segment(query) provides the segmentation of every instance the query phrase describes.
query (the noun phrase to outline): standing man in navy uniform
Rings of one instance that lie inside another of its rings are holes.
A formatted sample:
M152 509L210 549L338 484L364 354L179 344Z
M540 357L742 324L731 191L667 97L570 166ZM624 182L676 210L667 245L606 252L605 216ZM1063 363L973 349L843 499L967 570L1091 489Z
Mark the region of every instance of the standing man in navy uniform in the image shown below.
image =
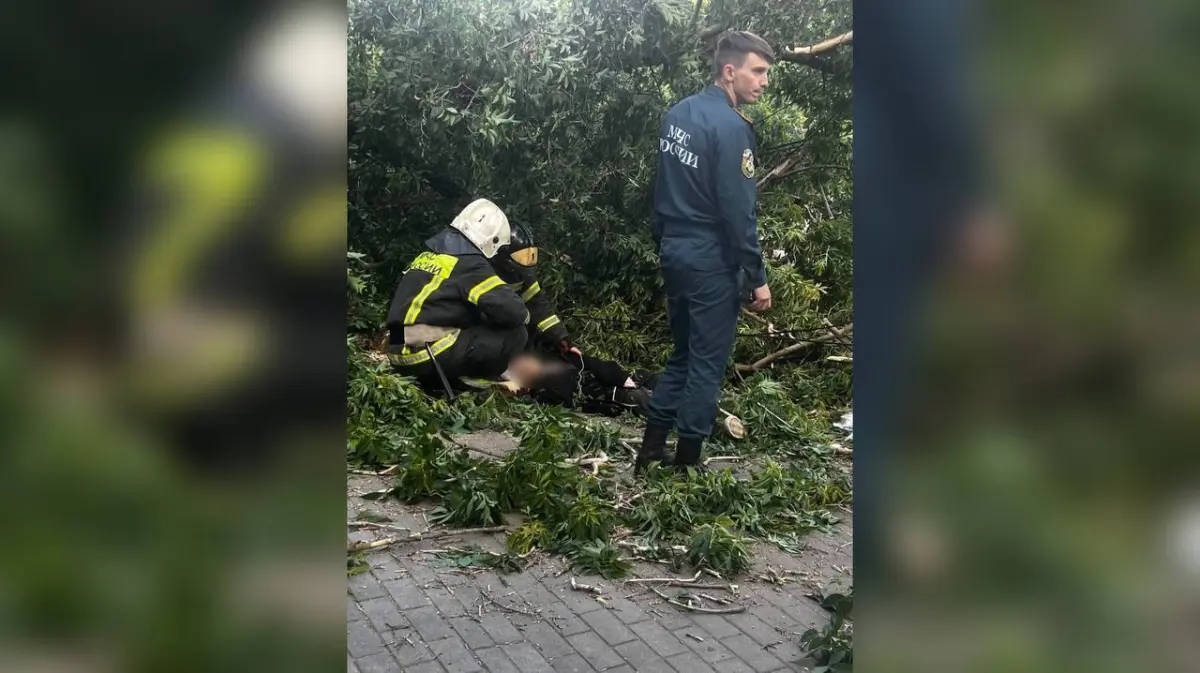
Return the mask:
M768 82L767 73L776 55L764 39L748 32L727 32L718 39L714 55L714 83L670 108L661 127L653 232L665 281L674 350L651 400L648 423L635 468L640 471L651 462L666 460L665 445L672 429L679 431L674 466L698 468L704 440L711 434L725 371L736 333L743 273L753 289L752 311L765 311L771 307L771 297L758 239L756 219L755 140L752 124L735 109L740 105L757 102Z

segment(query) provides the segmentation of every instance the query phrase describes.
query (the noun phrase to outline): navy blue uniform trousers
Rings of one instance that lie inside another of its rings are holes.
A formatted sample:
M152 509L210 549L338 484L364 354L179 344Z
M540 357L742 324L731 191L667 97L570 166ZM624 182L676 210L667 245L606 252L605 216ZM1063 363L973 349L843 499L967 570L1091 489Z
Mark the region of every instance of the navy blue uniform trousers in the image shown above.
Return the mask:
M712 431L725 372L736 334L737 319L740 309L740 272L736 269L706 271L663 265L663 270L674 349L661 379L653 392L647 417L651 425L676 428L680 437L707 439Z

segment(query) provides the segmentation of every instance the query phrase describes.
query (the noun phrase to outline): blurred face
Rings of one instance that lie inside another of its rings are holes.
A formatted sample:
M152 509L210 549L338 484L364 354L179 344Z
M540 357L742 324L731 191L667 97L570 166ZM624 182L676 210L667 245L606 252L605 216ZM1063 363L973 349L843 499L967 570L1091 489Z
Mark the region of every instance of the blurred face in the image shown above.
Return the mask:
M519 384L527 388L536 382L542 371L542 366L540 361L536 357L526 354L516 356L510 363L509 371Z
M757 103L768 83L768 72L771 66L764 58L754 53L749 53L740 67L729 64L725 66L722 74L727 90L731 90L735 97L737 105Z

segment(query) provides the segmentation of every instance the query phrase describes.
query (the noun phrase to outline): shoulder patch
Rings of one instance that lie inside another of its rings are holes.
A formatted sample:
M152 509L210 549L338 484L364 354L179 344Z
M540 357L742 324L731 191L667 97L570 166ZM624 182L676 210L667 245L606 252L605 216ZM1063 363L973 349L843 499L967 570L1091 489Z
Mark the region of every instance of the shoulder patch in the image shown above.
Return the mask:
M743 174L746 178L753 178L755 173L754 158L753 153L749 148L743 151L741 166Z

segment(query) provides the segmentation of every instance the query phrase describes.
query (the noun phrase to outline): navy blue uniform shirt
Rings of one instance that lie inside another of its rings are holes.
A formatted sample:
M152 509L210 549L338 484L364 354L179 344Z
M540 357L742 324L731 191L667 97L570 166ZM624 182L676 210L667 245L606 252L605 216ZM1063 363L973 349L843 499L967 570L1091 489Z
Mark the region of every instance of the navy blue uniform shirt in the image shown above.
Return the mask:
M725 91L714 84L672 106L665 116L660 132L658 169L655 193L654 239L664 266L700 270L743 269L753 288L764 286L767 281L757 234L755 161L756 143L752 125L736 111Z

